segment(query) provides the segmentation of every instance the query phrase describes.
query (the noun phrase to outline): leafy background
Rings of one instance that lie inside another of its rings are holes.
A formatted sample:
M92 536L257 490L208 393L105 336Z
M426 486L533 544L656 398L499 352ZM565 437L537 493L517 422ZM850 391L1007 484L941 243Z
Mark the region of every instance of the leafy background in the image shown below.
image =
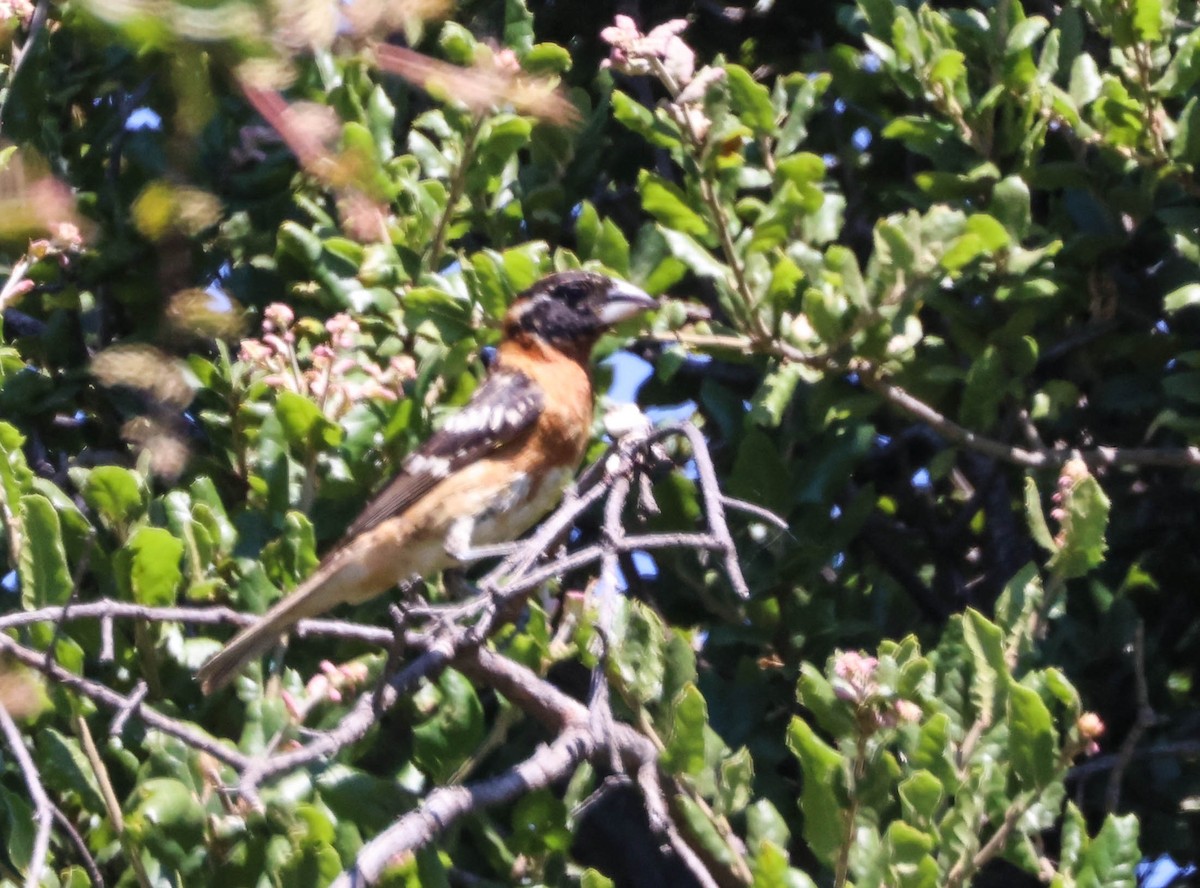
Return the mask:
M963 3L464 3L449 11L432 4L183 2L0 3L8 49L2 84L4 321L0 360L0 477L8 611L111 598L149 606L222 604L257 612L305 575L382 476L474 389L506 303L546 271L588 264L668 296L649 328L624 345L654 368L636 395L642 408L691 416L704 430L726 492L775 510L789 530L732 518L753 599L740 612L723 573L690 550L628 560L605 673L619 717L656 738L679 796L673 815L720 885L1131 884L1144 857L1196 858L1198 646L1196 514L1200 217L1194 171L1200 156L1200 11L1182 0ZM327 884L369 839L436 785L501 772L546 738L502 697L447 671L336 760L287 776L264 791L265 813L237 806L228 770L134 716L110 736L111 710L10 664L3 694L51 796L111 884ZM96 620L7 628L7 638L126 694L144 680L148 703L252 754L337 721L345 705L314 692L322 659L380 670L379 656L352 642L294 642L275 684L253 671L225 696L204 700L190 676L226 632L177 622L117 621L110 648ZM389 873L395 884L663 884L679 861L661 859L635 792L584 805L607 773L599 762L560 787L475 816ZM586 621L545 596L495 646L580 694L595 656ZM23 884L34 856L31 798L17 758L6 755L0 793L6 883ZM699 514L694 474L684 465L656 481L657 529L690 527ZM63 829L55 829L44 885L95 882ZM370 49L382 37L426 54L388 59ZM387 625L386 601L343 615ZM564 576L552 592L585 590L592 576Z

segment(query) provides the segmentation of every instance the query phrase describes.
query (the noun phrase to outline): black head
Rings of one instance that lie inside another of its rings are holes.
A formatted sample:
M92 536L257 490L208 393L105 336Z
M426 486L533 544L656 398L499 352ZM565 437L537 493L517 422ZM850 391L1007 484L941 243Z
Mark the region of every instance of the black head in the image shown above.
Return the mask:
M570 271L550 274L521 294L511 307L505 319L505 332L511 336L524 332L531 333L556 346L589 349L599 336L614 325L658 305L654 299L638 288L597 273L581 271Z

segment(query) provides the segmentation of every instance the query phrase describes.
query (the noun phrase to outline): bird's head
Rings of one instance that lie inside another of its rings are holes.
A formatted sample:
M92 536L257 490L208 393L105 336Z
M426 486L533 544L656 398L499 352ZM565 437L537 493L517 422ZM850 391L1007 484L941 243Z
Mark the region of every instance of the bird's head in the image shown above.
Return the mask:
M572 352L588 352L599 336L618 323L657 306L656 301L639 288L594 272L570 271L549 274L520 295L505 317L504 330L506 337L515 338L532 335L553 346Z

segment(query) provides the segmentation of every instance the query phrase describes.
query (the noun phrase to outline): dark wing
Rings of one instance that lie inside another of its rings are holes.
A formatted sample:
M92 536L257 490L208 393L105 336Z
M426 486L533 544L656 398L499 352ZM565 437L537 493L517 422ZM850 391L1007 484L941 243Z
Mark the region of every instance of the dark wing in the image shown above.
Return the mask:
M419 448L406 458L398 475L375 496L350 526L336 548L340 548L357 536L402 513L439 482L458 469L475 461L514 439L533 425L543 410L544 402L540 388L525 374L515 371L499 371L488 377L463 408L449 417L441 429Z

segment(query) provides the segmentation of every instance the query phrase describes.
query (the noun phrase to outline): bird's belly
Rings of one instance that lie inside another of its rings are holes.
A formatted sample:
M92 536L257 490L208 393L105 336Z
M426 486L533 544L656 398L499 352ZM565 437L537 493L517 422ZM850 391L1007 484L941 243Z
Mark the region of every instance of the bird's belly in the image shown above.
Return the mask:
M504 492L489 497L475 516L470 541L471 546L485 546L515 540L536 523L558 503L564 489L575 473L569 468L561 468L549 472L536 483L529 474L520 474Z

